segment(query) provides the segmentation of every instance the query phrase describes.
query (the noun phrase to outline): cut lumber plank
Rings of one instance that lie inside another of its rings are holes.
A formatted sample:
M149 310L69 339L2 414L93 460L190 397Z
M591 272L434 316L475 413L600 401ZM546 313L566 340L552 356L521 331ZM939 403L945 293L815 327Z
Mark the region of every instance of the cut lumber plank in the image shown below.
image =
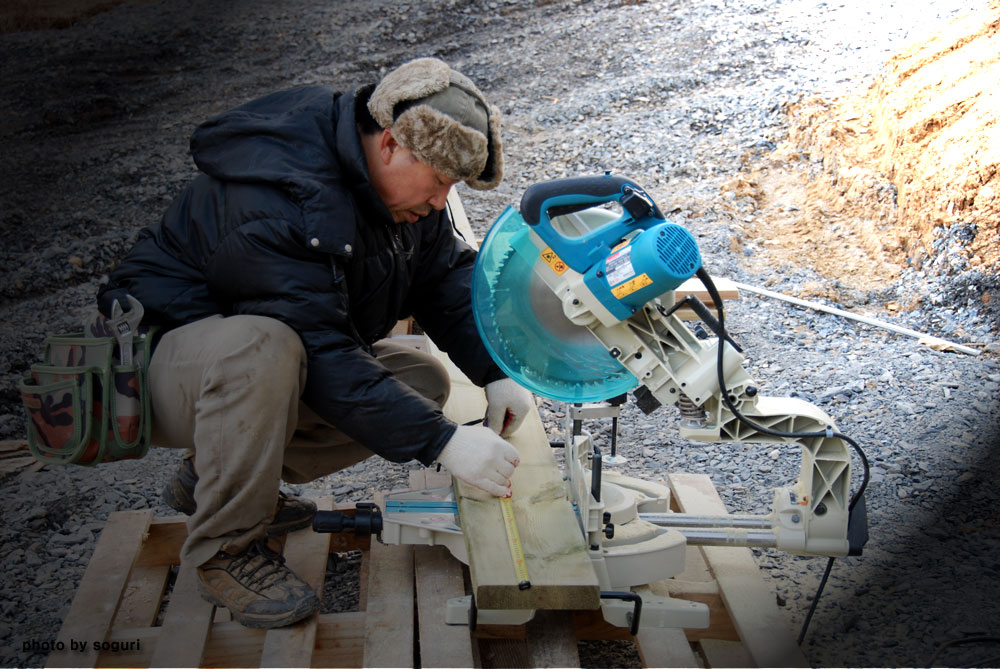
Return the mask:
M447 625L444 619L448 599L465 596L466 590L462 564L453 558L447 548L440 546L415 546L414 551L419 657L419 664L424 667L470 667L475 665L472 643L468 627ZM452 479L448 474L422 468L411 470L408 475L410 488L415 490L452 485Z
M167 607L161 632L158 638L150 663L150 667L192 667L201 665L213 618L214 605L203 599L198 591L196 567L183 563L179 569L178 576Z
M700 280L700 279L693 277L684 282L675 289L675 294L678 300L688 295L693 294L707 306L711 307L714 306L714 301ZM713 281L723 301L737 300L739 296L738 288L732 280L720 277L718 278L713 277Z
M143 539L153 517L152 510L115 512L110 515L101 534L70 608L57 636L57 643L61 642L64 650L50 653L46 665L53 667L93 667L98 660L99 650L94 643L107 640L114 617L124 593L128 577L139 553ZM87 648L80 653L71 642L87 641Z
M724 602L741 640L757 667L795 667L808 666L808 662L797 644L784 616L777 606L774 593L767 589L749 549L704 546L700 548L718 584ZM672 474L667 478L681 511L702 515L717 515L729 513L707 475Z
M520 590L509 547L499 499L456 479L455 486L463 532L470 558L469 565L476 605L483 609L591 609L599 607L599 585L579 526L537 410L532 410L508 441L517 448L521 461L512 478L513 506L532 588ZM460 424L485 416L486 402L483 391L472 383L435 347L431 348L448 369L452 380L452 391L444 410L446 416Z
M169 566L179 564L181 548L187 536L186 516L178 515L174 516L155 518L151 523L141 552L136 562L136 567Z
M27 454L29 447L27 439L14 439L12 440L0 440L0 453L14 452L19 451L25 451Z
M639 654L645 667L695 667L699 666L689 641L683 630L674 628L655 629L640 629L636 638Z
M574 630L571 611L538 611L532 621L528 623L526 641L531 667L580 667L580 660L576 636Z
M733 640L703 639L698 643L707 665L713 669L735 668L752 666L753 660L743 644Z
M366 550L362 552L361 563L359 570L359 576L358 611L367 611L367 595L370 571L370 550Z
M310 666L316 639L318 614L314 615L292 626L268 630L266 635L260 665L265 666L280 666L303 667ZM318 595L322 596L330 544L330 534L313 532L310 527L288 534L284 552L287 567L305 581ZM328 497L317 500L317 510L333 510L333 498Z
M419 664L423 667L470 667L474 665L471 639L468 626L446 624L445 615L448 600L465 595L465 589L461 563L454 559L444 546L415 546L414 551L419 649Z
M364 642L365 612L348 612L346 613L321 614L318 620L315 651L310 664L303 666L326 667L361 667ZM268 665L262 663L260 658L268 630L247 628L236 622L214 623L201 665L210 667L297 666L284 662ZM118 630L109 637L109 641L118 643L124 650L102 652L98 660L98 667L150 667L153 653L162 630L161 626Z
M488 638L479 640L478 644L481 661L480 666L495 669L521 669L532 666L526 643L524 640L500 638Z
M414 578L413 545L389 546L372 541L369 556L363 667L414 667ZM374 499L380 508L384 507L384 499L380 493Z
M135 567L130 575L124 596L116 614L112 628L114 630L142 627L149 627L155 624L158 613L166 587L171 567L164 565L148 567Z
M317 636L317 643L314 652L311 667L362 667L365 645L366 615L364 611L321 615Z

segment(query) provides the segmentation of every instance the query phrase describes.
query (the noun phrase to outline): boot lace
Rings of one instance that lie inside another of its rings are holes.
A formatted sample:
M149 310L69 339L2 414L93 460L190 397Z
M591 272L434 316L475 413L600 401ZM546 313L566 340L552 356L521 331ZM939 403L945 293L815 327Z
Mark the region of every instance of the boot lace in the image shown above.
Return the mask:
M229 570L235 578L248 587L261 589L271 586L276 582L283 579L287 571L284 557L269 547L265 540L256 540L249 545L246 551L234 558L229 566Z

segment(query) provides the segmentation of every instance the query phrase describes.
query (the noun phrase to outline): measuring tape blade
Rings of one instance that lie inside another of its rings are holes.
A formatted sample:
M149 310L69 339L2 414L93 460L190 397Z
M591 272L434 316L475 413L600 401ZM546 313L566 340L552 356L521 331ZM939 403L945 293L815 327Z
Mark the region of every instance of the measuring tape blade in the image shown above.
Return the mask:
M513 504L510 498L500 498L502 513L510 551L518 581L519 590L525 590L531 587L522 545L515 520Z

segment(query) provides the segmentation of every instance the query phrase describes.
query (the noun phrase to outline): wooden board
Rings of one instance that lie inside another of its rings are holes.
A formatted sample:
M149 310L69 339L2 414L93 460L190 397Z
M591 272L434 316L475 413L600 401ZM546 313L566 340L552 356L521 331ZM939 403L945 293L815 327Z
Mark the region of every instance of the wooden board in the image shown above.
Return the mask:
M361 667L365 631L365 612L319 614L317 623L316 644L309 666L324 667ZM267 664L261 663L262 651L268 630L247 628L236 622L214 623L201 663L193 666L224 667L241 667L272 666L283 667L300 666L285 662ZM128 650L101 653L98 663L100 667L152 667L152 655L162 628L157 626L116 631L108 639L117 643Z
M687 280L675 289L675 294L678 300L692 294L700 300L707 306L711 307L714 305L714 301L707 290L698 278L694 277ZM730 279L713 277L713 281L723 301L737 300L739 297L739 291L735 284Z
M678 629L641 629L637 636L637 646L645 667L694 667L698 666L695 656L684 630Z
M527 626L527 645L530 667L578 667L580 663L577 641L570 612L564 611L538 611L533 619Z
M774 594L766 586L749 549L729 547L706 547L700 549L717 583L727 610L742 643L756 665L763 667L795 667L808 666L808 662L798 646L784 616L777 606ZM680 509L686 513L702 515L718 515L729 513L707 475L671 474L668 478L671 489Z
M466 594L463 565L452 557L448 549L442 546L415 546L414 551L414 574L417 608L417 653L421 667L475 667L474 649L468 627L461 625L449 625L444 621L448 599L461 597ZM415 490L452 485L452 478L445 473L429 469L418 469L409 471L409 486Z
M156 621L162 599L166 589L170 571L170 565L147 567L135 567L129 577L127 587L112 626L112 630L126 629L153 626Z
M213 619L214 605L203 599L198 591L196 567L189 565L181 565L176 581L150 663L151 667L186 667L199 666L202 661Z
M743 644L737 641L713 639L704 639L699 642L699 647L707 665L713 669L739 668L752 666L753 660Z
M370 552L366 610L363 667L408 667L414 664L414 581L413 546L388 546L372 540ZM381 509L385 505L380 494L374 499Z
M318 614L314 614L305 620L291 626L268 630L262 652L261 666L285 666L304 667L310 665L316 640L318 620ZM330 547L330 533L305 532L292 532L286 539L284 551L286 566L301 578L321 596L323 588ZM317 510L333 510L332 498L327 497L317 501Z
M415 546L414 557L419 647L419 662L422 667L470 667L474 664L471 637L467 626L446 624L445 616L448 599L465 596L465 589L461 563L454 559L444 546Z
M513 507L532 587L524 590L519 589L505 529L499 499L456 479L456 492L463 532L470 558L469 565L474 596L480 609L590 609L599 607L599 585L578 523L537 411L531 411L509 441L519 452L521 461L512 478ZM458 424L484 417L486 408L484 392L474 385L439 351L433 349L449 369L452 380L452 392L443 412Z
M129 575L139 553L144 536L153 516L151 510L113 513L103 529L85 573L57 637L57 644L62 644L64 650L51 653L47 660L47 667L94 667L100 654L96 644L107 639L116 612L123 595ZM81 651L74 645L83 642L87 647Z

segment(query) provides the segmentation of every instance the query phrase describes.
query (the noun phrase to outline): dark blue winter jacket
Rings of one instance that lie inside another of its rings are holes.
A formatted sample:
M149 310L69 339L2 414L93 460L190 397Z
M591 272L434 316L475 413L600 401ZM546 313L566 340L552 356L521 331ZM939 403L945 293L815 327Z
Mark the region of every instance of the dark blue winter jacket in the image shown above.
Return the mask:
M160 222L143 230L134 249L113 273L108 289L124 288L143 303L147 322L176 327L211 315L256 314L280 319L299 333L308 355L307 383L302 399L321 417L388 460L432 462L457 428L434 404L391 376L372 354L370 345L387 334L398 320L411 315L472 381L480 385L504 377L481 344L471 311L470 284L475 252L454 236L448 214L436 211L412 224L394 222L370 182L355 118L356 96L365 99L370 88L342 95L317 85L270 94L222 114L199 127L191 139L191 153L202 174L172 204Z

